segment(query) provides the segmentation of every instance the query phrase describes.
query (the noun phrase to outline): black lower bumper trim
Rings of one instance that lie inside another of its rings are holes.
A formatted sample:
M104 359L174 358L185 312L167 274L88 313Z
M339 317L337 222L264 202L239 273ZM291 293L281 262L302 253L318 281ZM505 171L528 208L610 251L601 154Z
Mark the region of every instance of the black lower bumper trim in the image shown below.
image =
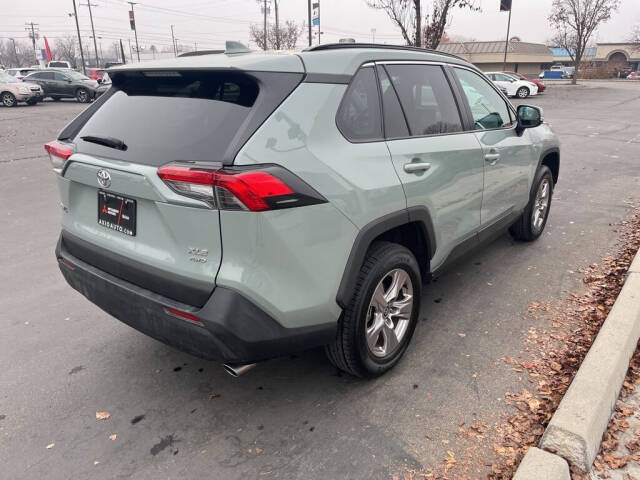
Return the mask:
M216 287L208 300L201 309L169 299L109 274L73 256L66 250L63 242L59 241L56 250L60 270L70 285L106 312L137 330L178 349L202 358L230 363L250 363L290 354L329 343L336 336L336 322L301 328L285 328L266 313L239 293L225 287ZM201 324L179 318L169 313L167 308L174 308L196 316Z

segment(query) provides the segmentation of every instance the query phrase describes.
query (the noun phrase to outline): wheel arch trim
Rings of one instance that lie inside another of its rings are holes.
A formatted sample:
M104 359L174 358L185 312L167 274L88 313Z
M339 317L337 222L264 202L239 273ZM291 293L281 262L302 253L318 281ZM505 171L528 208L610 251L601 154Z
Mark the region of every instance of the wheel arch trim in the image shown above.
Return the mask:
M543 163L544 159L551 154L557 154L558 160L558 172L552 172L554 179L554 185L556 184L559 177L560 163L560 151L559 147L555 146L546 149L541 152L538 162L536 170L537 171Z
M435 233L431 216L427 208L422 206L416 206L387 214L370 222L360 229L355 239L345 266L336 297L336 301L340 307L345 308L349 305L355 291L357 279L360 269L364 262L368 250L373 241L381 235L403 225L415 223L420 227L427 242L426 248L428 253L428 261L432 258L435 252L436 244Z

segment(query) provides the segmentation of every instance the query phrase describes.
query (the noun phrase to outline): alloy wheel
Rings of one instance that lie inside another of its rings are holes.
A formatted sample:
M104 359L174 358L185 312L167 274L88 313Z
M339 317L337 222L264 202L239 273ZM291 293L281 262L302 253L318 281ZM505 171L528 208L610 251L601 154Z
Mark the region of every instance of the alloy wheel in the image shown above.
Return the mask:
M549 179L547 178L543 178L538 187L532 211L532 228L535 232L539 232L542 228L546 219L549 207L551 189Z
M9 107L13 107L16 102L14 97L10 93L6 93L2 95L2 102L4 106Z
M387 357L393 354L401 344L408 329L413 308L413 285L409 274L403 269L397 268L390 271L382 277L375 289L368 308L365 326L365 335L368 348L372 355L379 358Z

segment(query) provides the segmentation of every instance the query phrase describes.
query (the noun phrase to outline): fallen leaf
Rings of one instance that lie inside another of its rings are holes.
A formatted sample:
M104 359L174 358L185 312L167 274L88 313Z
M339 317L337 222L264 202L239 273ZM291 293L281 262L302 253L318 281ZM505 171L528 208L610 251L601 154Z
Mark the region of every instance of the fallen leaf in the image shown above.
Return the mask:
M218 398L222 395L218 393L213 393L210 395L210 399L213 399Z
M47 445L46 448L46 449L50 449L54 447L55 443L51 443Z
M97 411L96 414L96 419L101 420L105 420L109 418L110 417L110 413L105 411Z
M116 440L117 436L117 434L113 434L109 436L109 439L113 441Z

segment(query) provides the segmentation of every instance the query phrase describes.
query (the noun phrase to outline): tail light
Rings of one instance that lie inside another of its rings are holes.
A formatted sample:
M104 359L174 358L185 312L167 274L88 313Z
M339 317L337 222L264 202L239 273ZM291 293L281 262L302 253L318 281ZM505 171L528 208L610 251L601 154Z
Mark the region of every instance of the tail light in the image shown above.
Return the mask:
M44 145L45 150L48 152L53 168L57 173L61 172L65 162L73 153L72 148L68 145L63 144L57 141L53 141Z
M213 208L224 210L237 210L260 211L273 210L322 203L328 201L302 180L284 168L276 165L263 165L250 168L235 168L211 169L171 164L158 169L158 176L173 190L178 194L204 201Z

